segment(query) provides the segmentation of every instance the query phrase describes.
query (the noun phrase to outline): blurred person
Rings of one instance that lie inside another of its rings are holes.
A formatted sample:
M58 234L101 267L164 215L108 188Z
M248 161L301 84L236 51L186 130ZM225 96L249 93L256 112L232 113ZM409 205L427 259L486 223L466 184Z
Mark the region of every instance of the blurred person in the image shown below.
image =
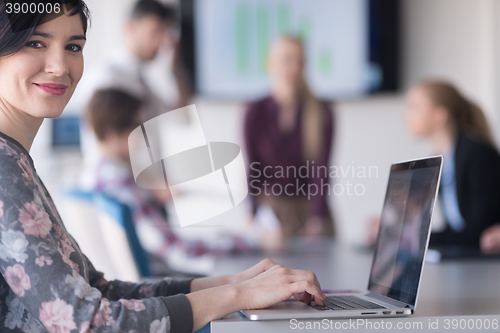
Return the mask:
M200 257L206 254L219 254L256 251L259 246L259 238L264 249L268 236L262 236L266 230L249 230L245 238L234 235L222 234L215 239L191 240L182 239L168 224L168 217L165 205L171 198L169 190L153 190L140 188L135 182L130 159L129 148L130 141L129 136L132 131L143 123L145 113L142 101L135 97L119 89L110 88L97 91L91 99L86 112L87 121L93 128L98 141L99 155L99 161L91 166L87 165L82 171L75 186L84 191L100 192L105 194L130 208L139 239L150 258L150 270L154 277L170 273L168 265L173 255L184 255L188 257Z
M268 67L272 82L270 95L249 104L246 111L244 123L244 135L249 173L249 191L254 217L262 207L270 207L281 228L283 241L293 236L306 236L312 238L323 237L334 237L334 224L326 199L331 190L328 178L328 167L333 133L333 114L328 103L320 101L310 90L304 75L305 60L305 51L303 43L300 39L292 36L282 36L271 45L268 63Z
M430 243L434 245L455 245L479 247L480 236L483 231L500 220L500 207L497 202L500 192L500 156L496 148L484 114L479 107L464 96L451 84L447 82L429 80L416 85L408 93L409 108L406 116L408 129L414 137L421 137L429 139L434 148L435 152L444 156L443 172L440 189L440 197L447 225L444 231L432 233Z
M408 108L406 114L406 124L411 135L417 138L424 138L430 141L436 154L443 154L444 160L439 195L446 223L445 230L431 233L430 246L461 246L479 249L481 234L488 228L500 221L500 206L497 201L500 196L500 156L496 148L484 114L479 107L464 96L450 82L427 80L413 86L407 94ZM371 223L372 232L372 241L377 221ZM490 244L485 239L484 244ZM485 236L487 240L492 236Z
M500 222L484 230L481 236L480 243L481 251L486 254L500 254Z
M124 45L112 53L109 58L98 65L84 77L76 94L75 104L78 109L84 109L95 91L104 88L116 87L122 89L144 101L146 113L145 120L153 118L168 111L188 105L191 97L191 91L188 76L180 57L176 32L178 19L176 9L172 6L156 0L137 0L126 23L124 33ZM172 71L177 87L178 101L166 102L151 89L146 80L146 69L149 64L162 54L162 48L168 56L173 53ZM96 139L88 123L83 122L82 127L82 150L85 163L91 164L97 161ZM183 125L189 118L179 119L179 123Z
M153 282L132 283L120 281L108 281L96 270L67 231L50 194L39 177L29 152L38 131L44 120L60 117L83 74L84 60L82 51L87 37L88 12L84 0L72 0L58 17L50 14L14 12L8 15L6 2L0 1L0 297L1 306L0 327L1 332L144 332L194 332L211 321L242 309L265 308L294 296L309 303L313 299L322 306L326 298L313 272L288 269L267 259L240 273L223 276L181 280L166 278Z

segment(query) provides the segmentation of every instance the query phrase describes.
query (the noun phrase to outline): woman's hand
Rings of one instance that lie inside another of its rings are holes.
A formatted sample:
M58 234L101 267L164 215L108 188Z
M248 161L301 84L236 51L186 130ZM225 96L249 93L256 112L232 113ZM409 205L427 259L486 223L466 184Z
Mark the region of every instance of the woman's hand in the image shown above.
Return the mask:
M500 224L496 224L484 230L481 236L480 241L480 246L483 253L489 254L500 253Z
M258 275L277 265L272 259L266 258L255 265L242 272L234 274L229 276L228 281L231 284L238 284L253 278Z
M262 309L288 299L293 296L297 299L310 304L311 300L315 300L318 304L323 305L326 297L322 292L320 285L314 273L309 271L289 269L280 265L275 265L254 277L236 285L238 293L244 302L241 307L244 309Z
M325 296L322 292L318 281L314 273L307 271L290 269L276 264L270 259L265 259L256 265L240 273L221 277L219 282L224 281L228 283L217 287L210 286L202 290L193 290L196 281L209 281L203 279L216 279L214 278L205 278L193 280L191 287L193 292L186 295L192 306L194 325L194 331L206 325L209 321L220 318L230 313L244 309L254 309L265 308L288 299L292 296L307 303L314 299L320 305L324 305Z
M272 267L276 265L276 263L270 259L265 259L257 264L242 272L231 275L220 276L199 278L192 280L191 285L190 291L193 292L213 287L228 285L232 285L240 283L250 279L266 271Z

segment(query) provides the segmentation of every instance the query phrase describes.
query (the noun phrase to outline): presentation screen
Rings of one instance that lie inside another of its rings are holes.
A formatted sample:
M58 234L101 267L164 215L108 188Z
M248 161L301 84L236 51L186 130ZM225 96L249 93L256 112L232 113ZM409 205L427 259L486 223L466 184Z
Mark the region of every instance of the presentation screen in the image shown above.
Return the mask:
M270 80L267 68L267 61L271 43L280 36L288 34L300 37L304 42L306 54L306 76L313 92L322 98L329 99L358 96L377 90L396 90L396 84L390 80L396 75L397 58L396 49L397 38L387 38L389 33L395 34L393 29L397 15L397 0L199 0L181 1L182 27L181 50L198 94L207 97L230 99L251 99L260 97L269 92Z

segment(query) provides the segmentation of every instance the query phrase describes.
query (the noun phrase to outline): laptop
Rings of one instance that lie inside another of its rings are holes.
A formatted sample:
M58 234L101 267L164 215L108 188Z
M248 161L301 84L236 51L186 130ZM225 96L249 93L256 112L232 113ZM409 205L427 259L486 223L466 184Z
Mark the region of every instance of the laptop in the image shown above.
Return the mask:
M428 158L396 163L391 166L385 199L384 201L367 290L363 292L346 294L326 294L325 306L321 306L312 301L310 305L292 298L265 309L240 311L251 320L263 320L313 318L353 318L376 317L395 317L411 315L416 310L418 292L430 235L430 227L440 181L443 157L436 156Z

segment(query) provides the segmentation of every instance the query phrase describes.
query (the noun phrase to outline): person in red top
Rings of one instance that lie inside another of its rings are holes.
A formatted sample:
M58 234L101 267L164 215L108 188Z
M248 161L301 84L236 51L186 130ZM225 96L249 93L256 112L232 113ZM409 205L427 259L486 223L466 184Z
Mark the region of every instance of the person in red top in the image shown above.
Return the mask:
M304 73L305 58L303 42L299 39L291 36L284 36L275 41L271 47L269 62L269 70L272 80L271 95L249 104L246 111L244 123L244 136L248 167L249 191L254 215L261 205L269 205L280 222L285 239L298 235L330 237L334 235L334 224L326 199L332 192L328 177L333 131L333 114L328 103L320 101L312 94L305 80Z

